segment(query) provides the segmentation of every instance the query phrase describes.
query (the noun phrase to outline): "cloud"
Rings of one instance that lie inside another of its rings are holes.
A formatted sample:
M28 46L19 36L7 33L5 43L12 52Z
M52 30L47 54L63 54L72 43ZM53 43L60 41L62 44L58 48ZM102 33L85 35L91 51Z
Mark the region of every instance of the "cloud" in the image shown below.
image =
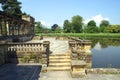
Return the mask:
M94 49L100 51L102 49L100 43L99 42L95 45Z
M91 18L86 19L84 22L86 25L89 21L94 20L95 21L97 26L99 26L99 24L100 24L102 20L108 20L109 22L109 18L105 18L100 14L97 15Z
M51 24L46 22L42 20L40 21L43 26L47 27L51 27Z
M49 23L45 21L42 20L40 21L42 25L48 28L52 28L50 27L54 24L50 23ZM63 23L58 24L61 28L63 25Z

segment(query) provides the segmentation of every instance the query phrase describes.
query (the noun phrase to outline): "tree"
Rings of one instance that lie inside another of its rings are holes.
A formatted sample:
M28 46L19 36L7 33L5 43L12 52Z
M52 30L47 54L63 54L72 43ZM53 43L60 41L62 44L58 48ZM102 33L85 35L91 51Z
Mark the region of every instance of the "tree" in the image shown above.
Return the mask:
M51 30L54 31L55 31L58 26L57 24L53 24L53 26L51 26Z
M0 3L3 4L8 0L0 0Z
M110 26L106 27L105 32L110 33L120 33L120 25L108 25Z
M89 21L87 25L86 32L91 33L97 33L98 31L98 27L97 29L96 22L94 20L90 20L92 21Z
M99 26L100 30L100 32L104 32L106 27L110 26L109 25L109 21L105 20L102 20L100 24L100 28Z
M11 15L21 18L22 12L20 9L21 9L21 5L20 7L21 2L19 2L16 0L6 0L3 4L2 2L2 7L3 11L9 15Z
M72 22L71 22L73 29L75 33L81 33L82 31L83 19L81 16L77 15L78 16L73 16L72 18Z
M55 31L57 33L62 33L63 32L61 28L62 27L57 27Z
M72 32L73 29L71 23L70 24L69 20L65 20L63 26L64 32L68 33Z
M37 33L41 33L43 30L41 22L35 22L35 32Z
M35 32L38 33L47 33L51 32L51 29L47 28L47 27L42 25L41 22L35 22Z

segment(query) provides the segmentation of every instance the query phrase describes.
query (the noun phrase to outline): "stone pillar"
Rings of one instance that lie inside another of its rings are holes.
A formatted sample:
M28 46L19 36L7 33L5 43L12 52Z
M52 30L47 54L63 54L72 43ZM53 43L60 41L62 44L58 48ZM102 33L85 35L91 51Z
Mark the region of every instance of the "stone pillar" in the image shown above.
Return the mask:
M71 52L76 51L74 50L76 46L76 42L74 41L69 41L69 50L71 50L73 51Z
M91 42L86 40L82 40L77 39L76 38L74 42L70 41L69 40L69 44L71 51L71 69L70 73L71 71L71 76L75 78L78 77L84 77L86 74L86 69L91 68L92 64L92 60L91 47Z
M88 41L89 42L82 42L82 43L84 46L84 51L87 53L91 53L91 46L92 42Z
M0 18L0 37L2 34L2 20Z
M50 42L48 41L44 41L43 43L43 47L42 60L42 64L43 68L42 66L42 72L47 72L47 68L49 64L49 55L50 51L49 46Z
M9 35L9 22L7 20L6 25L7 35Z
M0 65L5 64L6 61L7 63L7 45L5 41L0 41Z

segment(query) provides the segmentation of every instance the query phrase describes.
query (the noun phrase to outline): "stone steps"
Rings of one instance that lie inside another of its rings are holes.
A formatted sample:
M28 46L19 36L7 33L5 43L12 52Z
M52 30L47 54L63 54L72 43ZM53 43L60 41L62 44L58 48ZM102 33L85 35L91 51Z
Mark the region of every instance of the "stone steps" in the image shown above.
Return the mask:
M61 63L50 63L49 66L70 66L72 65L68 62L65 62Z
M55 53L57 54L53 54L49 56L49 59L62 59L60 58L65 59L70 59L70 57L71 59L70 54L66 53L67 54L59 54Z
M69 67L66 66L65 68L64 66L60 67L62 66L58 67L54 66L56 67L47 67L47 71L67 71L71 69L71 67L67 66Z
M52 63L56 63L56 62L60 63L67 62L71 62L71 60L69 59L62 59L58 60L54 59L50 59L49 62Z
M49 57L49 64L47 70L48 71L64 71L72 69L71 68L71 61L70 54L66 53L64 54L51 54Z

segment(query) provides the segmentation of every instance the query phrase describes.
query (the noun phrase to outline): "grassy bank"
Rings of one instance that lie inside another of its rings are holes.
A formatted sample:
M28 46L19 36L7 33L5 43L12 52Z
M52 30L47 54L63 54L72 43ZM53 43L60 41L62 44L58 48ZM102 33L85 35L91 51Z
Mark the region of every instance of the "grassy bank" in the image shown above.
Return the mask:
M43 33L38 33L40 34L35 34L41 36L41 35L44 36L67 36L80 37L85 37L83 38L89 37L93 37L106 38L120 38L120 33L45 33L47 34Z

